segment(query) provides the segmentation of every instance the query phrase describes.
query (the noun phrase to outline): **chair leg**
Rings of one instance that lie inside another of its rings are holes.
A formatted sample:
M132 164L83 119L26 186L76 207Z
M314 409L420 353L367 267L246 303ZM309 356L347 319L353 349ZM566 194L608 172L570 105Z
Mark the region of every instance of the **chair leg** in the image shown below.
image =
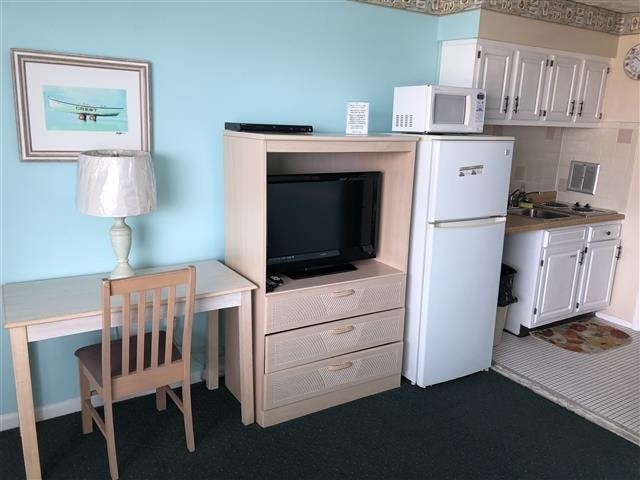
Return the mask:
M184 423L187 448L189 452L195 451L195 445L193 427L192 416L191 399L190 382L188 378L186 381L183 381L182 392L182 399Z
M118 471L116 451L113 418L112 402L110 398L108 399L104 398L104 403L105 438L106 438L109 467L112 480L117 480L119 476Z
M166 408L166 396L167 398L166 386L164 386L156 389L156 407L158 411L164 411Z
M84 375L82 364L78 360L79 370L80 389L81 407L82 430L85 435L93 431L93 423L91 413L87 404L87 402L91 402L91 393L89 381L85 374Z

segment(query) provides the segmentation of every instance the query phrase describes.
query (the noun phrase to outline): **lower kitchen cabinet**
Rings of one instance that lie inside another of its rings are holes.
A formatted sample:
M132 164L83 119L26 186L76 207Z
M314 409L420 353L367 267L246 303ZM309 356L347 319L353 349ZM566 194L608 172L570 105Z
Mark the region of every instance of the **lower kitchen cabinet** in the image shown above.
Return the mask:
M583 249L582 244L572 243L555 247L543 248L542 259L540 263L540 286L533 319L530 326L533 327L548 323L562 317L570 316L574 311L578 277L581 265L580 260Z
M591 312L605 308L610 301L617 261L620 253L620 236L621 224L616 222L529 232L510 235L505 238L503 262L518 270L514 281L514 293L518 299L517 303L510 305L507 315L505 329L515 334L520 334L522 326L530 329L561 320L579 314Z
M610 302L617 263L621 250L620 238L621 228L621 222L591 225L586 228L587 241L583 252L580 284L576 305L576 313L586 313L606 308Z

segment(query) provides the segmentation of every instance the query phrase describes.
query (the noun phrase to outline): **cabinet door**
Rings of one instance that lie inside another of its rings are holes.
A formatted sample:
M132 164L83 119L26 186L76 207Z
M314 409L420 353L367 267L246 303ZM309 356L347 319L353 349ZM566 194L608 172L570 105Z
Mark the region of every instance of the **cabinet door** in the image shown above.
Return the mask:
M513 99L511 111L511 119L516 120L541 120L543 105L543 93L548 56L545 54L524 50L519 50L516 55L514 88L512 94Z
M570 244L556 247L544 248L536 306L533 324L537 326L552 322L568 316L574 312L577 293L578 276L580 265L579 261L584 244Z
M577 111L577 99L580 68L582 61L578 57L560 56L552 56L550 60L550 67L546 101L546 121L570 122Z
M478 42L474 39L467 39L463 40L454 40L442 42L440 59L438 84L442 85L464 87L470 88L475 87L477 62L479 62L478 47Z
M581 81L580 94L579 92L575 121L583 123L597 122L601 119L602 105L607 75L609 68L608 63L587 60L584 64Z
M480 47L480 56L475 85L476 88L481 88L486 90L486 99L485 120L503 120L507 118L508 105L509 101L508 94L510 83L514 49L507 47L485 45Z
M617 261L617 255L619 243L618 240L605 241L587 244L587 251L583 263L580 285L580 293L578 299L578 312L588 312L597 310L605 307L609 305Z

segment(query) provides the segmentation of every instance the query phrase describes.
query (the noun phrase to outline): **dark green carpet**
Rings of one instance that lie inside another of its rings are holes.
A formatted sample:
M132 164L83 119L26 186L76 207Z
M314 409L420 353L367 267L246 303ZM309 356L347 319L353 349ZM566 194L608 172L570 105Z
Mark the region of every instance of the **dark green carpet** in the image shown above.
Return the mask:
M116 438L121 479L510 479L608 479L640 479L640 448L493 372L482 373L422 390L404 382L400 388L265 429L241 425L239 405L225 388L209 392L202 383L192 386L196 451L190 455L186 450L181 416L173 404L164 412L156 412L153 395L119 403L115 405ZM80 415L76 413L38 423L42 472L46 479L96 479L109 477L105 443L98 429L86 436L81 434ZM22 478L24 474L18 430L0 432L0 478L5 479Z

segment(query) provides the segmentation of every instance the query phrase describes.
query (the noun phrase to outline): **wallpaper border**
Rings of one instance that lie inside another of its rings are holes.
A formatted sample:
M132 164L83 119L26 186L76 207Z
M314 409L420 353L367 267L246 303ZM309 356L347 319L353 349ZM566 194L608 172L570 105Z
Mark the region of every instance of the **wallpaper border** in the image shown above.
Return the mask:
M481 8L482 9L580 28L616 35L640 34L640 12L623 14L615 12L602 8L577 3L570 0L353 0L359 2L412 11L437 16L448 15Z

